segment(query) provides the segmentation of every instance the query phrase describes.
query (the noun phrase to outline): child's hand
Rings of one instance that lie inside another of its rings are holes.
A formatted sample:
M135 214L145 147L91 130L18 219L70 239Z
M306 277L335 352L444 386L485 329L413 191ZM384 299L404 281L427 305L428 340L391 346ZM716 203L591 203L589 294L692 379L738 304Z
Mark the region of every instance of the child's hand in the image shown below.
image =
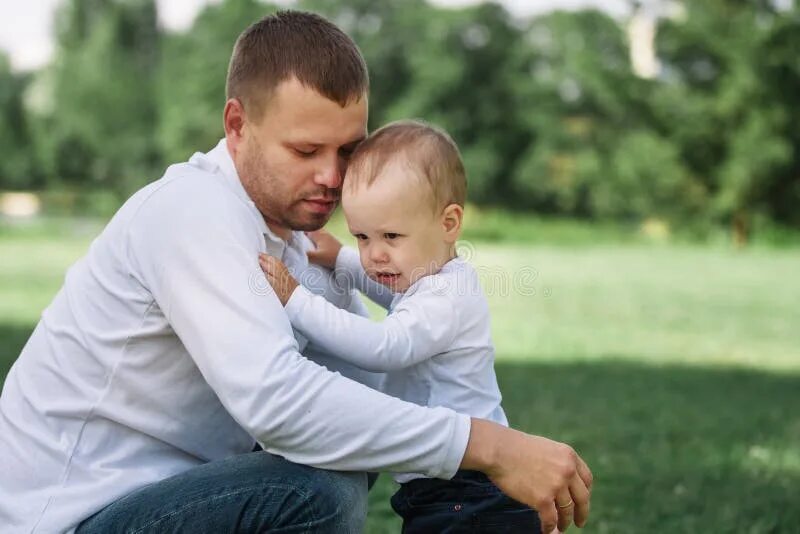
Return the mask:
M310 239L315 243L316 249L307 252L309 261L330 269L334 269L337 257L342 245L333 235L324 230L320 230L312 232L306 232Z
M278 259L272 256L265 254L259 254L259 263L267 278L279 299L284 306L286 305L293 292L299 284L289 271L287 267Z

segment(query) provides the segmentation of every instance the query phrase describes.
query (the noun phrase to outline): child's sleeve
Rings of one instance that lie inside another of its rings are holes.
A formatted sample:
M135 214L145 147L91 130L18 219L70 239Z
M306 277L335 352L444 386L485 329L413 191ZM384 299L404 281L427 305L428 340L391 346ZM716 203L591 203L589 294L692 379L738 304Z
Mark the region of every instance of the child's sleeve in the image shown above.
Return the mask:
M341 285L348 288L354 288L360 291L371 300L385 309L389 309L395 295L389 288L369 278L361 265L358 252L354 249L350 247L343 246L337 256L335 268L335 280Z
M386 319L379 323L341 309L299 285L293 293L285 308L292 325L314 344L346 361L366 370L374 372L384 372L406 368L446 351L452 344L458 330L458 318L450 298L432 291L419 291L399 304Z

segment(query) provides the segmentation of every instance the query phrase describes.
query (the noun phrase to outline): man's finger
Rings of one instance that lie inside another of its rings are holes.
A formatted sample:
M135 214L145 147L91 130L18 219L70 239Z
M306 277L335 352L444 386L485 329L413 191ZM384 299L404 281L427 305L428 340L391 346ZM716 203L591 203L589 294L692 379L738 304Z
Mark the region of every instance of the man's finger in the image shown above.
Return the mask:
M578 474L582 480L586 488L590 491L593 483L593 476L587 464L583 460L580 456L577 456L578 463L577 468Z
M316 247L318 239L319 233L319 232L318 230L316 231L306 231L305 233L306 235L314 244Z
M582 528L585 524L588 518L590 509L590 492L581 477L576 475L571 479L569 486L569 492L574 503L574 521L577 526Z
M575 504L568 488L564 488L559 492L555 502L558 515L558 529L564 533L572 523Z
M329 236L328 232L323 229L314 231L306 232L306 234L311 240L318 248L320 241L324 239Z
M540 520L542 528L542 534L549 534L556 528L558 515L554 501L547 506L539 507L537 510Z

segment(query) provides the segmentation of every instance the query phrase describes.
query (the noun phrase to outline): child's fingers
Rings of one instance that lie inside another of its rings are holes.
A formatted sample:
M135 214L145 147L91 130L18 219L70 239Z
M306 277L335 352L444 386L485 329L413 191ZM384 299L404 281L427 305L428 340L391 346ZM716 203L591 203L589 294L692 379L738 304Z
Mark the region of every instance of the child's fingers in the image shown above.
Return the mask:
M306 232L306 234L311 240L314 244L318 249L322 241L324 241L329 234L325 230L321 229L314 231Z

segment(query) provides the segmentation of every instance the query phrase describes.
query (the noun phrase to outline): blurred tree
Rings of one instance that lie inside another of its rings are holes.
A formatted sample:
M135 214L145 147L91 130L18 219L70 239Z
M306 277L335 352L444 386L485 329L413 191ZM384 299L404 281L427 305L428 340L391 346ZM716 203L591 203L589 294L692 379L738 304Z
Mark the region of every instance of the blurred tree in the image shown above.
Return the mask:
M28 84L28 76L14 74L11 70L10 63L5 55L0 52L0 144L3 148L3 156L0 160L0 189L17 189L37 187L41 186L41 173L37 173L34 166L31 133L29 118L24 109L23 102L23 94Z
M158 79L158 108L159 112L158 139L167 163L186 160L193 152L209 150L223 136L222 115L225 99L225 86L228 63L236 38L249 25L278 8L274 6L253 0L227 0L217 5L207 6L200 14L189 31L168 35L164 39L164 52Z
M798 137L792 138L792 114L797 119L798 58L800 53L800 40L797 33L797 17L778 9L772 1L738 2L730 0L711 0L699 3L685 3L685 16L666 23L659 34L659 48L665 72L652 106L655 118L653 126L670 139L691 171L703 184L712 197L708 213L713 217L731 224L737 242L746 242L754 216L784 214L784 222L792 222L787 213L770 205L776 191L794 194L794 201L800 200L799 188L790 184L798 179Z
M124 196L140 185L152 179L152 173L160 158L155 138L156 112L154 94L160 40L156 25L155 0L70 0L60 8L56 17L57 51L50 78L51 115L43 117L43 156L52 177L57 183L99 186L111 188Z
M669 140L651 130L651 112L647 101L655 83L638 78L631 70L626 36L618 23L602 12L588 10L576 13L558 12L533 20L526 32L526 42L529 48L529 82L519 84L529 95L520 111L525 116L534 135L513 177L517 204L549 212L586 216L641 218L649 217L676 218L688 211L697 210L703 191L694 182Z
M514 19L502 6L491 2L455 9L434 7L425 0L298 0L287 5L318 12L335 22L359 43L371 71L370 128L398 118L421 117L446 128L458 142L467 166L471 201L572 216L641 219L656 217L688 226L709 220L731 223L742 241L755 221L767 219L800 227L800 88L800 8L774 0L711 0L699 3L668 1L670 18L654 25L656 58L650 56L648 77L634 75L624 24L599 11L556 12L532 19ZM60 183L110 187L123 194L155 178L163 163L184 160L194 151L209 149L223 133L221 121L226 71L233 43L242 29L278 7L255 0L227 0L206 7L188 31L160 36L156 24L154 0L67 0L57 16L58 48L54 65L29 79L11 74L0 59L0 139L14 156L0 162L0 182L4 187L36 185L42 174L31 173L30 144L40 157L38 168ZM25 87L37 106L22 107Z
M783 143L779 144L779 149L789 152L773 158L782 162L773 169L771 178L759 187L759 199L769 218L782 224L800 228L800 138L800 53L800 3L796 2L794 11L781 17L772 27L768 35L760 44L757 66L760 86L764 93L764 106L779 116L772 118Z

